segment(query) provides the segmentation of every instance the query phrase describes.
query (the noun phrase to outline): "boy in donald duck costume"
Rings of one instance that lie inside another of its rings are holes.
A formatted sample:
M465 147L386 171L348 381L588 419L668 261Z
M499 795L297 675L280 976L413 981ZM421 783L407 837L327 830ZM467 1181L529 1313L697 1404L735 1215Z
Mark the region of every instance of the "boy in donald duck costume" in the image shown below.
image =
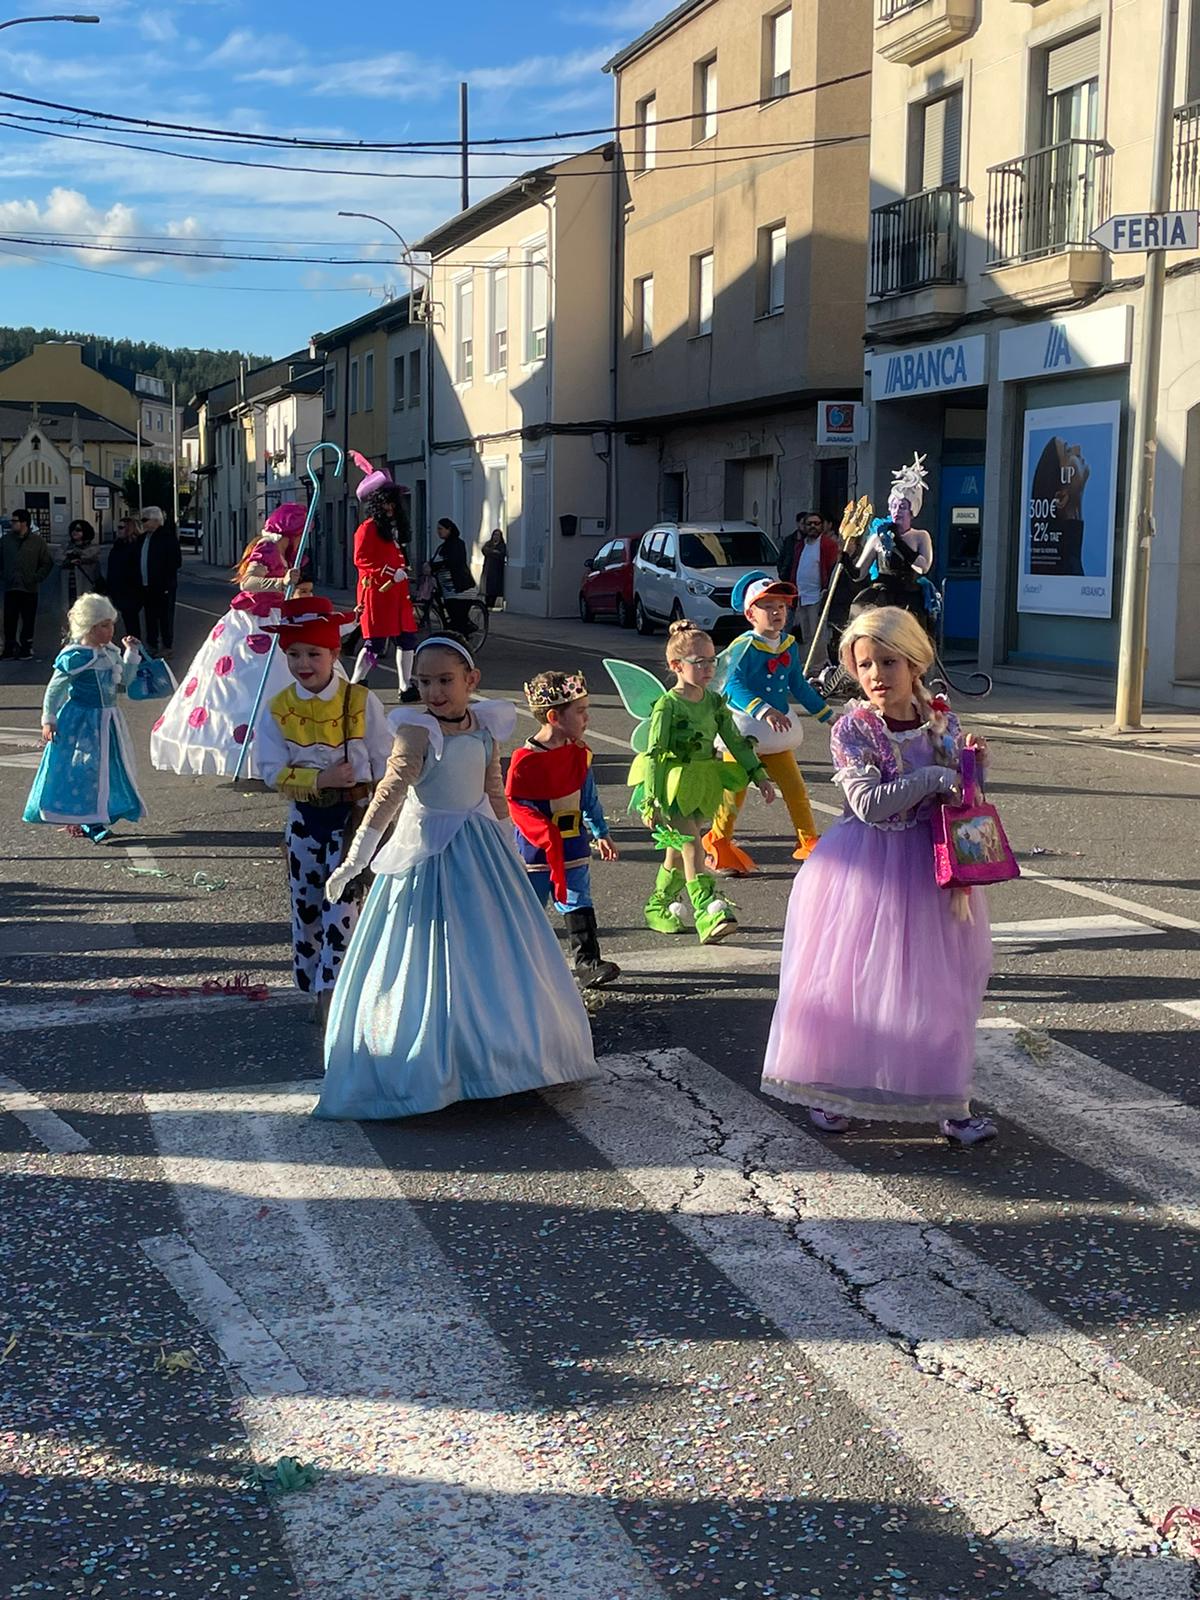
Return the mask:
M758 572L743 577L733 590L732 603L749 620L752 630L738 637L721 656L717 682L730 707L738 730L756 743L758 755L772 782L779 787L798 837L793 859L804 861L817 843L816 824L796 755L803 736L802 722L788 711L795 700L806 715L824 724L833 720L834 711L811 687L803 675L804 652L787 628L788 613L798 598L794 585ZM746 876L758 870L755 861L732 840L745 791L729 792L704 841L707 866L722 875Z

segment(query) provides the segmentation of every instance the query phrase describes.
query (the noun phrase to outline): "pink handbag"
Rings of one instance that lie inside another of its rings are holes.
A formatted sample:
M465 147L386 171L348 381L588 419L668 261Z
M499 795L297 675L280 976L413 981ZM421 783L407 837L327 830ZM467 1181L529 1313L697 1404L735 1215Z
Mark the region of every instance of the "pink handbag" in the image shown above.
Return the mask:
M933 819L935 873L938 886L967 888L1015 879L1020 876L1020 869L994 806L982 800L976 779L977 763L974 749L964 748L961 757L963 803L956 805L944 804Z

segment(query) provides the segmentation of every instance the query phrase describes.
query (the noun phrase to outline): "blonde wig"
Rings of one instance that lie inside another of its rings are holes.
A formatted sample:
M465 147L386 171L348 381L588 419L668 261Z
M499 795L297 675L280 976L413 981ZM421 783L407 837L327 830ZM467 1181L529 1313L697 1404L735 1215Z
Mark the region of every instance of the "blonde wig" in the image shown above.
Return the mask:
M97 624L107 621L117 622L118 612L109 599L97 593L90 592L80 597L70 609L67 616L68 634L71 643L82 643Z

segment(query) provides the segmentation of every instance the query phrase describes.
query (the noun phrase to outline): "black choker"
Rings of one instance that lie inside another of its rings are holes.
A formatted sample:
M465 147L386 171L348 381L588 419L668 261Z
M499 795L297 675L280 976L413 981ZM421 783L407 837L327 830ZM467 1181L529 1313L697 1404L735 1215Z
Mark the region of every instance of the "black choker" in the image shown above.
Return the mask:
M461 724L468 720L471 714L469 709L460 716L454 718L438 716L436 713L431 713L438 722L443 724L450 725Z

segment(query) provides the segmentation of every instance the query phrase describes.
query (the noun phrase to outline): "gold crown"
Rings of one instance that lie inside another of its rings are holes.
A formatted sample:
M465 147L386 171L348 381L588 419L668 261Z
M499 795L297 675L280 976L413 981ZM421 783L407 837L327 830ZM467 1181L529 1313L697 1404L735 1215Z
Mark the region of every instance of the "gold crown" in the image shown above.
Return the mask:
M588 692L585 676L581 673L568 673L549 671L538 675L524 685L524 692L531 711L535 712L564 707L586 696Z

